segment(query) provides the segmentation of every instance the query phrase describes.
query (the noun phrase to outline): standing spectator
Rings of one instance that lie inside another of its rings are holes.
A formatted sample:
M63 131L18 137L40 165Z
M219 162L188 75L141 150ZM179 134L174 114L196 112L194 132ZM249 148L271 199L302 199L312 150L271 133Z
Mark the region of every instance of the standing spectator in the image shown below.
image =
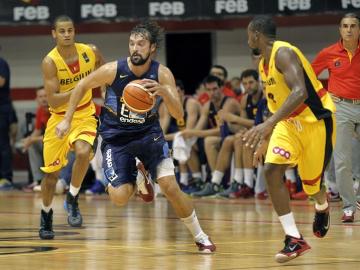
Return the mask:
M329 78L328 89L336 105L336 112L337 134L336 143L334 151L334 158L336 182L343 202L343 211L342 222L353 222L357 201L360 201L360 194L357 199L353 189L352 170L352 140L353 134L360 123L360 55L359 38L360 34L359 17L353 13L347 13L341 20L339 29L341 38L338 42L322 50L317 56L312 64L314 71L318 75L326 68L329 72Z
M10 96L10 69L8 64L6 60L0 57L0 131L0 146L1 144L0 153L0 190L4 190L12 188L12 179L13 175L12 168L12 152L10 142L10 119L9 115L13 112Z

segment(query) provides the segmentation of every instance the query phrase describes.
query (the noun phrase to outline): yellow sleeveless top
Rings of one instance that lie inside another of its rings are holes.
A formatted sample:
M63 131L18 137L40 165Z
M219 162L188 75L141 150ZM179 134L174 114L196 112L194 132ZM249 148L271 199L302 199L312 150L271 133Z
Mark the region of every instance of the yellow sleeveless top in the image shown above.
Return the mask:
M264 66L264 58L262 58L259 64L259 72L265 91L269 110L273 113L277 111L283 104L291 92L285 81L283 74L278 71L275 64L275 59L278 49L282 47L289 47L296 53L302 64L303 70L304 72L305 84L308 95L308 97L303 104L298 107L288 118L295 118L307 122L315 122L321 119L326 118L331 116L331 113L335 111L335 107L329 94L323 87L322 83L318 80L309 62L299 49L286 42L280 41L274 41L269 63L268 70L266 73Z
M75 87L80 80L90 74L95 68L96 57L91 47L87 45L79 43L75 43L75 46L78 53L79 69L76 73L72 72L59 53L56 47L49 52L47 56L51 58L54 62L57 68L57 75L59 82L60 87L59 92L62 93L70 91ZM81 114L82 115L91 115L95 113L95 107L92 101L92 89L88 89L86 93L80 102L78 106L74 116ZM68 107L67 103L56 108L50 108L51 112L59 114L64 114Z

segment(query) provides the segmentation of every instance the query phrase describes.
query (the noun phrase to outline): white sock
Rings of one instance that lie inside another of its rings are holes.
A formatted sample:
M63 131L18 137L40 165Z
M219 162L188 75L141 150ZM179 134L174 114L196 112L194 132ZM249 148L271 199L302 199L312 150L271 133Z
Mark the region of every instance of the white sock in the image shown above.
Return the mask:
M193 178L196 179L201 179L202 175L201 176L201 172L193 172L192 175Z
M252 169L246 168L244 170L244 181L247 186L251 188L253 188L254 184L254 177L253 179L254 174L254 170L251 168Z
M291 181L291 183L296 183L296 178L295 171L292 167L291 169L287 169L285 172L285 175L286 179Z
M180 183L182 183L184 185L188 185L188 173L180 173Z
M71 195L75 197L79 192L80 191L80 187L77 188L75 187L71 184L70 183L70 187L69 191L71 194Z
M319 211L323 211L327 209L329 205L327 201L324 202L326 203L319 205L321 204L315 203L315 209Z
M219 185L220 185L221 182L224 175L224 173L220 171L216 170L215 170L212 175L211 182L211 183L215 183Z
M263 165L258 164L257 171L257 176L255 186L255 193L257 194L266 191L266 186L265 179L263 171Z
M242 168L235 168L234 173L234 179L237 183L242 184L243 184L244 180L244 172Z
M205 234L202 230L195 212L195 210L194 209L192 213L189 217L183 218L181 218L182 221L189 230L195 239L200 235Z
M51 205L45 206L43 202L42 204L42 210L47 213L49 213L49 212L52 208L52 202L49 204Z
M282 216L279 216L279 219L281 223L286 235L292 236L298 238L300 238L301 237L299 232L295 223L294 217L292 212Z

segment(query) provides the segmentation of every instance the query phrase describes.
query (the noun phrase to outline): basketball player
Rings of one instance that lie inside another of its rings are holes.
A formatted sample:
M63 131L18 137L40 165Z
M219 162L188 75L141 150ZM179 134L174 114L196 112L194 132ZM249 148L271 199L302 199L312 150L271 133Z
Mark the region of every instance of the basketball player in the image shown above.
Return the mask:
M42 62L42 69L44 81L44 86L46 91L51 114L47 124L44 136L44 167L40 168L44 171L45 175L41 185L42 199L41 221L39 235L41 239L54 239L54 232L52 226L53 214L52 205L53 196L60 171L68 162L66 158L69 151L74 149L76 158L73 165L70 189L66 196L65 206L68 212L68 222L70 226L77 227L82 226L82 218L78 205L79 190L84 177L88 168L93 146L96 138L97 121L95 117L95 107L92 101L92 92L90 88L87 88L74 113L74 124L65 137L58 138L55 133L55 127L63 118L67 110L71 91L82 78L87 76L98 67L103 64L103 59L100 53L94 45L87 45L74 42L75 31L72 19L67 16L60 16L55 19L52 31L52 35L56 42L56 47L48 53Z
M276 262L285 262L295 258L308 251L310 247L298 231L289 204L289 194L283 182L283 177L286 169L290 166L298 165L298 170L301 178L304 191L315 200L315 216L313 224L313 234L318 237L325 237L330 225L329 206L326 197L326 192L323 182L323 172L331 156L335 134L335 127L333 114L334 106L330 96L318 80L310 64L299 49L286 42L276 40L276 26L270 16L258 16L253 19L248 26L248 43L251 48L260 50L262 57L259 64L259 70L264 87L269 109L274 114L263 123L254 127L244 135L244 140L251 147L259 146L254 155L255 161L262 158L267 148L264 171L269 193L274 206L286 235L284 248L275 255Z
M161 99L164 101L171 116L177 119L183 118L183 108L177 92L173 75L168 68L151 59L151 55L155 53L161 40L162 29L154 22L147 21L134 27L130 33L129 42L129 57L105 64L98 70L82 80L75 88L71 97L69 107L62 122L57 127L57 135L61 138L68 136L68 132L76 125L74 116L76 108L88 89L104 85L108 85L99 131L103 139L102 150L103 154L105 178L108 183L107 188L111 201L119 206L125 205L134 193L134 186L136 179L136 172L135 157L139 158L144 164L146 169L150 171L152 179L156 179L163 193L172 205L178 217L183 221L194 237L200 252L210 253L215 251L216 247L200 227L194 208L190 199L180 190L175 178L173 162L169 155L169 149L159 123L157 110ZM156 97L156 106L146 114L138 114L130 112L125 106L121 98L124 87L131 81L142 78L144 86Z

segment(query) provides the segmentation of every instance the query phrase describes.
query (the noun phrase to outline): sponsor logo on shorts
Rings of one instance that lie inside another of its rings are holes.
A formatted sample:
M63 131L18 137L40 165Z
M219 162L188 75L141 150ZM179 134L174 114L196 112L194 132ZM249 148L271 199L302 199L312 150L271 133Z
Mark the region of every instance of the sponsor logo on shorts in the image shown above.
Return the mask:
M112 155L112 149L108 149L106 152L106 158L105 156L106 163L108 168L105 171L106 178L111 182L118 178L118 176L115 172L113 168Z
M112 153L111 149L108 149L106 152L106 159L107 167L110 168L112 167Z
M284 158L289 159L291 155L290 152L285 150L285 149L278 147L274 147L272 151L273 151L274 154L277 154L284 157Z

